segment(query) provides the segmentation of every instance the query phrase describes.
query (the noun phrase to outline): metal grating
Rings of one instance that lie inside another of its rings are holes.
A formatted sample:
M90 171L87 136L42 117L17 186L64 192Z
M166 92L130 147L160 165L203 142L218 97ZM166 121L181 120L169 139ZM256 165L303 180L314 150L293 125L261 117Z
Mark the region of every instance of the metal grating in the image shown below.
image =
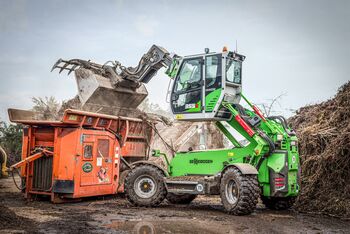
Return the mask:
M42 157L34 161L33 180L33 187L32 185L33 190L37 190L46 191L50 189L52 185L52 165L53 157Z

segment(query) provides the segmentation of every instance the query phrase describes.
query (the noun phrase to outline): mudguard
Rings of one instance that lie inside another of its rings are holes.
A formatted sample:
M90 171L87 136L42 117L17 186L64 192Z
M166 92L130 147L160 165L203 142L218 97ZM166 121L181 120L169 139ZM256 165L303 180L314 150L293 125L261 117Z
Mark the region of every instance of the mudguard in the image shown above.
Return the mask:
M253 166L247 163L236 163L228 165L224 168L223 172L224 171L228 168L231 167L235 167L240 170L242 174L247 175L258 175L258 173L257 169Z
M135 162L129 165L133 167L133 168L138 165L145 164L151 165L156 167L160 169L163 173L166 178L168 176L168 172L164 169L155 163L150 161L142 160L140 161Z

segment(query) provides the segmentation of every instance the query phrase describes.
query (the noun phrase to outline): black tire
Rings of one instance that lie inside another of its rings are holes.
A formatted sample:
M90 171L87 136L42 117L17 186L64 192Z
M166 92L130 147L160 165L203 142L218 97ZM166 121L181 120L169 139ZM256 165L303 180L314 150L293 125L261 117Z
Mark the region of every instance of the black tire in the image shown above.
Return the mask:
M294 205L295 201L295 197L286 197L282 198L276 197L270 197L272 198L262 196L261 199L264 205L268 208L274 210L285 210L289 209Z
M245 175L241 173L241 171L234 167L231 167L224 171L221 179L220 188L220 195L222 203L225 209L229 214L240 215L247 215L252 213L256 208L257 203L260 192L256 175Z
M4 160L5 162L5 157L2 153L0 149L0 178L2 178L3 174L2 176L3 170L2 172L3 167L3 163L5 163Z
M192 202L197 196L196 194L180 194L168 193L166 198L170 203L175 204L188 204Z
M149 165L144 164L144 165L137 166L131 170L127 175L125 179L125 192L127 200L133 204L133 205L150 207L159 205L165 198L167 194L167 192L164 181L164 174L160 169L155 166Z

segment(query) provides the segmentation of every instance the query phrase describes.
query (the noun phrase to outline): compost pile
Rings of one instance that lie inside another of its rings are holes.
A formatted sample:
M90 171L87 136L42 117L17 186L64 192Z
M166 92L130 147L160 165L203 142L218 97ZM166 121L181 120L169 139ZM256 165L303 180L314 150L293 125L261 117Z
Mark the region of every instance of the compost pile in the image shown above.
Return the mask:
M350 116L350 81L340 88L337 94L334 98L320 104L312 105L300 108L297 112L296 115L289 119L291 126L296 130L299 140L302 168L302 184L301 193L295 205L296 209L303 212L310 212L326 214L334 216L350 218Z

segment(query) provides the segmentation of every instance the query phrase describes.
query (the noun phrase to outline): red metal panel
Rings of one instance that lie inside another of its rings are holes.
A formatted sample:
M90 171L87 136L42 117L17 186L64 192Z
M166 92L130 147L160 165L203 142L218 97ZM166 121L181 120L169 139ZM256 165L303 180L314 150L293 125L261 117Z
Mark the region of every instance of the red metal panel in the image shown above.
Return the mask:
M143 141L129 141L125 143L125 144L122 148L122 153L123 157L145 157L146 155L147 146L145 142Z
M249 135L250 136L252 137L254 134L255 133L246 122L242 119L240 115L236 115L238 116L235 116L236 121L238 122Z

